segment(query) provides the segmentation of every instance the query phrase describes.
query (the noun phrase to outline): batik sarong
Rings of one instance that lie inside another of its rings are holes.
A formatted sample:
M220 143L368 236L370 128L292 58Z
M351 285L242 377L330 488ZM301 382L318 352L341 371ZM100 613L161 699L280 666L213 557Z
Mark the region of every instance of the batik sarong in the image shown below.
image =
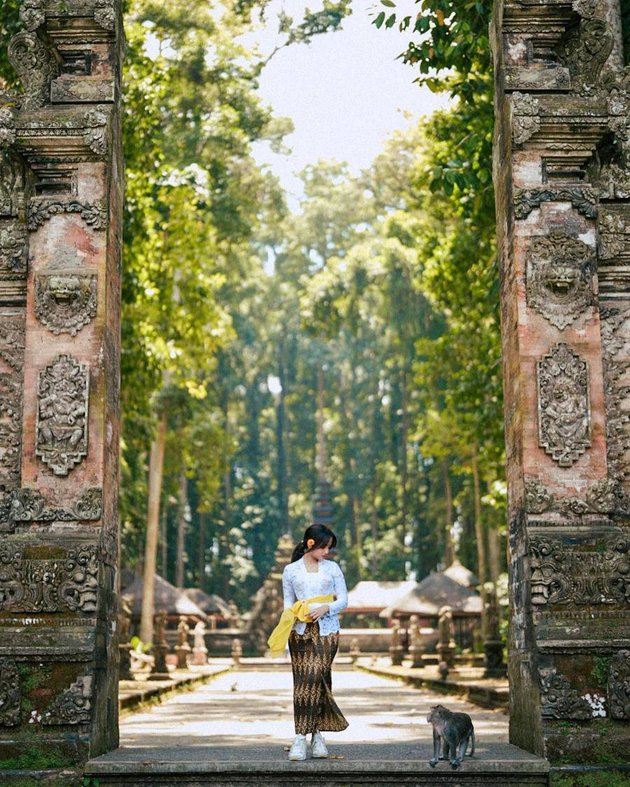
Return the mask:
M305 633L301 636L292 630L289 640L289 649L291 657L294 687L294 714L296 734L304 735L318 731L340 731L346 729L348 723L335 702L332 693L331 667L338 648L339 635L335 632L321 637L317 623L307 623Z

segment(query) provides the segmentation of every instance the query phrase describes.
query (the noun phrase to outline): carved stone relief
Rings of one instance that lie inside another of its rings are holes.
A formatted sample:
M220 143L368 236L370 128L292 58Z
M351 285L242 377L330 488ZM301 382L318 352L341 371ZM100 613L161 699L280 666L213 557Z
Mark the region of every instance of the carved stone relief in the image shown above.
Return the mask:
M25 278L27 270L27 248L28 234L25 226L17 220L6 220L0 219L0 278L5 279Z
M74 683L51 702L42 714L42 724L47 726L70 725L80 724L89 722L91 716L93 681L92 676L80 676Z
M542 485L536 481L526 481L525 486L525 507L527 512L533 514L540 514L554 511L566 516L589 514L627 514L630 510L629 502L622 495L618 481L614 479L604 479L591 485L583 498L566 498L562 500L556 500L552 494Z
M592 718L592 712L591 707L586 699L580 696L579 692L572 687L567 677L559 674L553 670L541 671L541 692L542 714L545 718L564 719L587 720Z
M106 229L107 215L105 206L101 203L83 203L75 199L65 200L33 199L29 201L27 225L29 230L35 230L41 226L54 215L66 213L78 213L87 224L94 229L101 230Z
M549 187L532 189L514 189L514 210L516 219L526 219L532 210L539 207L544 202L569 202L582 214L589 218L597 218L597 197L592 189L584 187L559 187L555 188Z
M19 671L15 662L5 658L0 658L0 726L17 726L20 721L21 696Z
M32 32L21 32L12 38L8 48L8 57L19 77L25 92L20 97L21 109L35 109L43 106L47 100L47 95L51 81L57 74L57 65L54 56L37 34Z
M13 111L9 107L0 108L0 146L8 146L13 144L16 139L16 129Z
M37 547L33 547L36 556L30 557L28 549L10 542L0 545L0 610L21 613L46 612L75 612L92 613L96 611L98 584L98 562L97 547L93 545L70 548L63 546L48 547L46 551L58 553L58 557L37 557Z
M74 269L40 272L35 275L35 292L34 307L36 316L53 334L68 333L73 336L95 317L97 308L97 283L96 274L80 272Z
M549 236L536 239L532 245L527 267L526 289L528 305L543 315L551 324L562 330L594 303L595 299L592 283L595 252L585 242L554 230Z
M607 457L611 473L623 483L630 475L630 412L627 405L630 400L630 387L628 373L630 369L630 308L623 309L600 306L602 346L606 407Z
M104 30L113 31L115 28L115 12L113 0L96 0L96 4L94 12L94 19Z
M539 445L562 467L570 467L591 444L590 431L590 413L588 371L587 362L579 357L566 343L558 343L537 364Z
M68 504L61 506L45 498L43 494L35 489L24 488L13 491L11 495L10 511L9 516L13 522L73 521L96 521L102 519L103 500L102 489L96 487L88 489L75 500Z
M608 684L608 701L611 717L617 719L630 720L630 651L626 650L621 650L616 653L611 661Z
M540 102L534 95L516 92L511 95L512 105L512 132L513 142L517 145L524 144L540 127Z
M18 208L24 186L23 172L21 164L6 151L0 149L0 217L7 218L14 218L18 216Z
M89 110L85 116L85 124L87 128L84 134L84 140L91 150L100 155L106 154L107 148L107 120L108 116L102 107L98 107Z
M25 325L23 315L17 312L3 312L0 321L0 360L5 365L5 370L0 371L0 491L12 490L19 484L21 456L22 407L23 396L22 389L22 377L25 343Z
M43 25L45 20L44 4L44 0L22 0L19 13L22 22L27 30L33 31Z
M580 19L579 24L570 28L557 48L558 60L569 69L573 88L579 90L582 85L591 86L596 85L602 69L613 48L613 38L605 20L594 17Z
M530 540L530 572L531 603L536 606L563 604L591 605L630 604L630 541L622 539L610 539L603 543L601 552L594 548L589 551L572 548L553 538L533 536Z
M56 475L65 476L87 455L88 445L88 412L89 372L86 366L80 363L71 356L62 354L52 363L40 371L38 381L38 402L36 436L36 454Z

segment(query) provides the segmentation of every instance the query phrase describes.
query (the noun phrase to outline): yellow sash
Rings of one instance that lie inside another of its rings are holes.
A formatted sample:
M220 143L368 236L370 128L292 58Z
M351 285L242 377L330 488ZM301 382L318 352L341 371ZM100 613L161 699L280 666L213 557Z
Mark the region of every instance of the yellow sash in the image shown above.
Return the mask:
M289 608L284 610L278 623L269 637L267 644L272 656L279 656L283 654L287 645L290 633L294 625L297 620L307 622L310 620L310 605L318 603L323 604L329 603L335 600L335 595L321 595L302 601L297 601Z

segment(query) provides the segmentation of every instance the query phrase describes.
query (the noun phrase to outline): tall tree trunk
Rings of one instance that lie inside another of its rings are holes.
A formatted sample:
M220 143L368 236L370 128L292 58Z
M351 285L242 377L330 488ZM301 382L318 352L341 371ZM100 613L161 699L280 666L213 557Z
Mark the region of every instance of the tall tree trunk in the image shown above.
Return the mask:
M373 470L373 478L371 484L371 507L370 520L372 543L372 547L370 559L371 569L372 576L376 576L378 568L378 521L376 501L377 489L376 467Z
M489 575L490 579L496 587L501 570L502 565L501 556L500 535L496 526L488 529Z
M140 637L146 644L153 641L154 595L159 525L160 502L163 472L164 456L167 428L167 417L165 412L161 414L156 435L151 446L149 469L148 507L147 518L146 543L145 549Z
M197 549L197 585L200 589L205 590L205 581L206 559L205 555L206 549L206 520L207 514L203 512L198 515Z
M407 549L405 541L409 526L408 481L408 419L407 386L407 378L406 371L403 367L401 378L401 414L400 429L401 435L400 452L401 502L402 506L401 515L401 547L404 555Z
M176 564L176 579L175 584L178 589L183 589L184 585L185 551L186 517L188 505L188 484L185 472L182 470L180 478L177 525L177 541Z
M487 571L487 565L485 541L481 513L481 498L477 446L473 444L471 456L471 466L473 478L474 518L475 533L477 545L478 569L479 580L481 585L483 594L484 585L488 578Z
M277 399L276 412L277 469L277 487L278 501L282 530L283 534L290 534L291 530L289 518L287 487L287 464L285 438L286 430L286 412L284 363L282 359L279 365L280 392ZM284 345L282 344L280 353L284 354Z
M167 517L167 507L165 506L161 509L160 516L160 532L159 539L160 561L160 568L159 573L163 578L168 580L168 574L167 570L168 558Z
M442 470L444 487L445 507L444 555L444 562L446 567L450 566L454 560L454 549L452 535L452 531L454 523L454 519L452 489L450 477L449 461L445 457L442 461Z

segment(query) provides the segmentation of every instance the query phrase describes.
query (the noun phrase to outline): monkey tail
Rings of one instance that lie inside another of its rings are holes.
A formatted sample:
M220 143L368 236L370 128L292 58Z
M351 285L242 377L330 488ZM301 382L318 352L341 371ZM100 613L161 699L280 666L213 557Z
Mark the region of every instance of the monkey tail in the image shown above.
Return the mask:
M475 752L475 732L473 727L471 734L471 750L469 756L473 756Z

